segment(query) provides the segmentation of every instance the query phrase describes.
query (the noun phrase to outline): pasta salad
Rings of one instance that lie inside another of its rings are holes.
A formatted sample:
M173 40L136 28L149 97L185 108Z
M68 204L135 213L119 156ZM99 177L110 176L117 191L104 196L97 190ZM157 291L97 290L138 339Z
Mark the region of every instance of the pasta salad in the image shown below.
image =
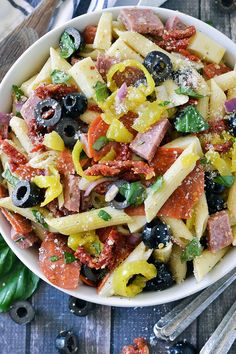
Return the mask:
M12 91L13 101L11 114L0 113L0 152L2 171L0 190L0 209L11 226L11 238L20 248L39 247L39 267L51 283L64 289L76 289L81 282L96 289L99 295L133 297L142 292L164 290L185 280L189 268L193 270L196 281L200 281L236 243L236 71L224 62L225 48L191 25L185 25L177 16L169 17L165 23L150 9L126 8L121 10L117 19L113 19L111 12L103 12L97 25L89 25L82 31L68 26L60 36L57 47L49 49L49 57L39 72L19 86L13 84Z

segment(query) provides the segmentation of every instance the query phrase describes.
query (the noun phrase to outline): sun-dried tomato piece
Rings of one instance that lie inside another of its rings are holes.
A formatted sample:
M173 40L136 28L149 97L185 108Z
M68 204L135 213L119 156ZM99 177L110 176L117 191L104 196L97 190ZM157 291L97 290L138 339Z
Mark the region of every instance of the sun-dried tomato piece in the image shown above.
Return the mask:
M149 349L146 340L142 337L141 337L133 340L133 345L124 346L122 350L122 354L149 354Z
M207 65L203 67L203 73L204 77L208 80L214 77L228 72L233 70L224 64L216 64L212 63Z
M14 212L12 212L4 208L1 208L1 210L3 214L9 222L14 230L18 233L22 235L30 233L32 230L32 226L30 221L21 215Z
M198 62L201 60L198 56L190 52L186 49L181 49L180 47L179 52L181 54L191 61Z
M42 99L51 98L58 100L62 99L65 96L70 93L74 92L78 92L78 88L77 90L76 86L68 86L64 84L50 84L48 85L40 85L40 86L36 88L35 92L38 97Z
M162 36L163 40L167 41L170 39L175 39L177 40L191 37L192 36L196 33L196 29L195 26L189 26L183 29L176 29L168 31L164 31L163 35Z
M37 168L34 168L28 165L19 165L14 171L14 173L22 179L24 180L28 180L30 181L33 177L42 175L46 175L46 170Z
M220 144L216 144L206 143L204 147L204 150L207 151L212 149L218 152L222 153L226 153L230 150L233 145L233 142L231 141L227 141L225 142Z
M26 156L19 151L11 144L6 140L2 140L0 143L0 147L3 153L4 152L10 159L10 163L18 165L24 164L28 162Z

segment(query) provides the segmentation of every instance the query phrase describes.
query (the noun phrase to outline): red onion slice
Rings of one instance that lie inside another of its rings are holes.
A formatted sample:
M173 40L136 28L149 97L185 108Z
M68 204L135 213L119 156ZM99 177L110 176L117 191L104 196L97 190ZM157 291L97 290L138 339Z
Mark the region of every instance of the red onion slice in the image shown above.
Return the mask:
M116 99L117 97L117 103L119 103L123 102L126 97L128 93L127 86L128 85L124 82L119 89L118 88Z
M230 100L225 102L224 104L226 113L231 113L235 111L236 111L236 98L234 98Z
M110 181L108 182L112 182L117 179L113 178L102 178L100 179L99 179L95 181L90 183L88 187L85 191L84 196L87 197L96 186L102 183L106 182Z

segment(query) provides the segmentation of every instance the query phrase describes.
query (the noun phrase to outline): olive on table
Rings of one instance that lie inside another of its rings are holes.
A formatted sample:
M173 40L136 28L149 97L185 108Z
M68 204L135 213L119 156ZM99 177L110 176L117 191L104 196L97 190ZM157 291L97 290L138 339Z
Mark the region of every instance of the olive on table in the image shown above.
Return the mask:
M206 194L207 202L210 215L211 214L213 214L217 212L225 209L225 202L222 196L221 195L213 194Z
M171 240L171 236L170 231L167 225L160 220L160 219L156 217L156 218L151 221L151 222L146 224L143 231L142 236L142 240L147 247L152 248L162 248L166 246Z
M214 179L214 178L218 176L218 174L214 172L206 172L205 175L205 189L206 193L210 193L219 194L223 193L226 189L226 187L225 186L215 182Z
M76 335L70 330L64 330L63 332L62 330L56 338L56 343L55 341L56 348L60 354L73 354L78 353L79 348L78 345L78 339Z
M236 111L231 114L232 115L227 116L226 120L228 128L229 133L235 137L236 137Z
M12 198L12 201L15 206L23 208L27 208L35 206L41 203L44 199L44 194L43 190L38 187L35 183L27 181L19 181L16 185L14 190L13 190L11 198Z
M54 99L46 99L39 102L38 102L34 110L34 114L35 116L36 122L39 126L46 127L51 127L55 125L60 121L62 113L62 109L60 104L59 103L59 102Z
M94 304L81 299L80 299L70 296L69 301L69 308L70 312L77 316L82 317L87 316L94 306Z
M161 52L157 51L151 51L145 58L143 64L152 76L154 80L156 85L160 84L170 77L172 72L173 67L170 58L165 54Z
M148 281L147 280L146 286L144 289L144 291L155 291L162 290L166 289L170 287L174 284L174 281L171 273L169 270L167 265L163 263L155 262L155 265L157 269L157 276L154 278Z
M34 319L35 315L35 311L30 302L26 301L16 301L10 308L9 315L13 321L20 325L29 323Z
M65 96L62 101L63 101L64 111L65 109L65 115L72 117L76 117L82 114L86 111L88 103L87 99L85 95L81 93L70 93Z
M80 132L80 126L76 120L72 118L67 117L63 117L60 121L56 126L55 128L56 132L60 135L64 142L67 147L73 148L73 147L78 139L78 136Z
M190 343L186 341L179 341L181 342L177 342L176 344L169 348L168 354L197 354L197 351L195 347Z

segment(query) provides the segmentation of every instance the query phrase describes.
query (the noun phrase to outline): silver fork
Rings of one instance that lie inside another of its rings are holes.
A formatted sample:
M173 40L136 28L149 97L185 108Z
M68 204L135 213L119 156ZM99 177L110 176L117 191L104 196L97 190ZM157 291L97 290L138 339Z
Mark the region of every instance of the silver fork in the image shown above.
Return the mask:
M161 339L166 340L174 341L195 319L236 279L236 272L235 268L230 272L223 278L217 281L216 283L204 290L198 295L194 299L193 297L189 297L185 299L157 322L154 326L153 330L156 337ZM233 312L233 309L230 311Z

